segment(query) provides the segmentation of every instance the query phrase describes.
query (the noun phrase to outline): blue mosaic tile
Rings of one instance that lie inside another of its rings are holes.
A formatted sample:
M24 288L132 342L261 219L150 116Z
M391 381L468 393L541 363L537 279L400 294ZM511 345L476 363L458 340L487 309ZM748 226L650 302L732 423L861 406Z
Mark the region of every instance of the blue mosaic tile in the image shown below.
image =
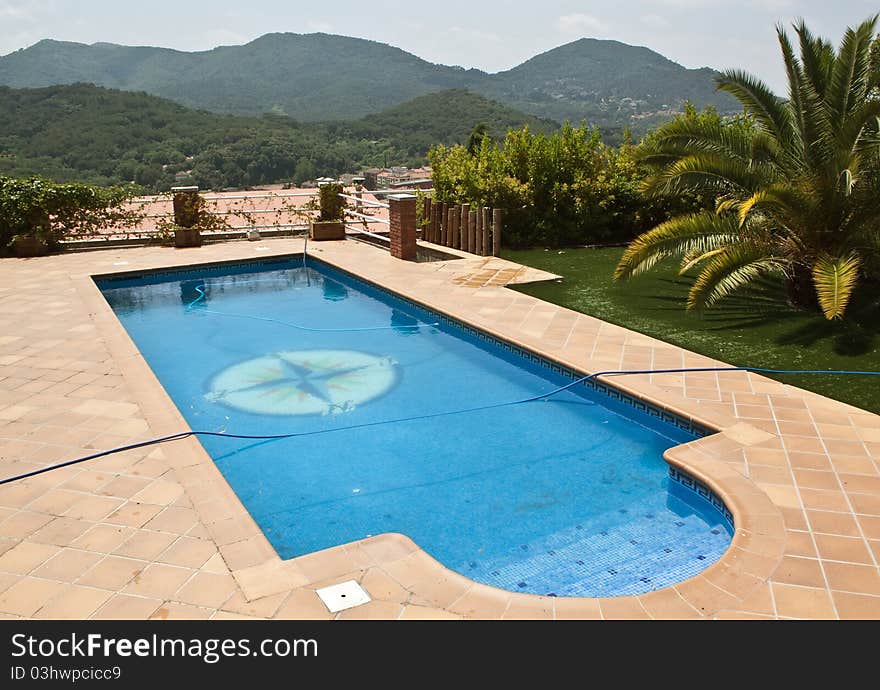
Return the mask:
M732 530L721 511L713 511L718 519L706 525L710 503L703 501L695 491L681 497L670 493L669 501L682 515L682 519L663 521L643 516L622 515L616 511L600 515L581 525L582 529L568 528L489 559L469 574L473 579L501 588L546 595L551 592L558 596L617 596L639 594L671 585L696 575L727 550Z

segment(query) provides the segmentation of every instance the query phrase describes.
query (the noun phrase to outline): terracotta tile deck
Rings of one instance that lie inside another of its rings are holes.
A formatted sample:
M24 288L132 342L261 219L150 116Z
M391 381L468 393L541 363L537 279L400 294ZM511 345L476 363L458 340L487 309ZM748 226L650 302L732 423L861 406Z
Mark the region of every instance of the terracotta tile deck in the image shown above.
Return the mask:
M375 601L337 617L415 618L880 618L880 417L747 372L616 377L612 384L720 432L666 452L666 459L701 479L721 494L734 514L737 532L726 556L698 576L673 587L635 597L604 599L555 599L502 591L471 581L442 567L403 535L384 535L282 562L196 440L179 441L102 458L0 487L0 616L50 618L331 618L313 590L348 578L360 581ZM90 279L90 275L299 253L301 240L220 243L196 249L137 248L0 261L0 476L12 475L105 448L178 431L187 426ZM458 261L418 264L395 261L383 250L350 240L310 246L316 257L584 372L631 368L708 366L712 360L644 336L503 288L505 284L553 277L497 259L473 257Z

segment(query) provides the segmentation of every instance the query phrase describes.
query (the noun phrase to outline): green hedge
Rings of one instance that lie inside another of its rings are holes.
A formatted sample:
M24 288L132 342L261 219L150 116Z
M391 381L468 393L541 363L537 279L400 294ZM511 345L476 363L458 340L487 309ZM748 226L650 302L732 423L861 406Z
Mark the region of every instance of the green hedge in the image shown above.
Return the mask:
M647 171L634 160L632 145L615 148L603 144L597 129L583 126L576 128L566 124L560 131L549 135L532 133L528 127L509 131L502 145L485 138L473 153L463 146L435 146L429 153L436 200L454 204L467 203L504 209L504 244L509 247L546 246L623 243L666 219L672 212L699 206L698 200L646 198L639 191Z

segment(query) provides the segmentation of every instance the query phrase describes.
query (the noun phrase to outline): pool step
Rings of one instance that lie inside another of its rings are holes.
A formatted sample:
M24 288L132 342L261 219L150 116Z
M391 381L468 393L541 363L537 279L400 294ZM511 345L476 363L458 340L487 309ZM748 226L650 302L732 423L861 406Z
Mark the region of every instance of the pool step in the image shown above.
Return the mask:
M708 526L696 515L680 516L670 524L660 524L653 514L637 516L619 514L602 514L590 521L519 546L497 557L460 565L457 569L476 580L509 590L556 596L619 596L646 592L678 582L696 574L720 557L729 544L729 535L721 524Z

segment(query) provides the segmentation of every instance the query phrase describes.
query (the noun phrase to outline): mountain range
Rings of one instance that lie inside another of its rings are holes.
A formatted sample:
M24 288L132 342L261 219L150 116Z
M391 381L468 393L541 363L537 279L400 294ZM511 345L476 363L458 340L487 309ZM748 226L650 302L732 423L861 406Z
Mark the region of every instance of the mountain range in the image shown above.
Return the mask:
M186 52L164 48L123 46L109 43L86 44L48 40L0 57L0 84L21 89L83 82L116 89L147 92L195 108L240 115L280 114L302 121L349 120L376 113L423 95L450 89L466 89L538 117L596 124L607 129L628 126L639 132L681 108L686 99L700 107L711 104L726 113L736 109L732 98L715 90L713 69L688 69L647 48L632 46L615 41L584 38L540 54L509 70L492 74L477 70L431 63L393 46L363 39L325 34L272 33L240 46L224 46L201 52Z

